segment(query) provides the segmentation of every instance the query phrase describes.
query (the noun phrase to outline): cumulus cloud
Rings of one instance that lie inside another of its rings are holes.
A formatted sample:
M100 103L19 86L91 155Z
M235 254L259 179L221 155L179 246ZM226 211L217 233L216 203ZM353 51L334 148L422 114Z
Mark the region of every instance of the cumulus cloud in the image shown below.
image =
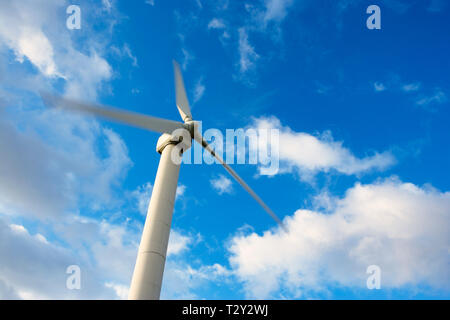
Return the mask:
M134 225L128 221L121 224L113 224L107 221L83 217L76 217L70 216L64 223L57 226L58 233L63 235L64 240L78 253L71 258L91 262L91 268L89 272L101 285L101 289L106 291L109 299L123 299L127 298L133 270L137 255L138 247L142 232L142 224ZM200 280L205 286L214 273L225 274L226 268L212 267L204 265L191 266L189 256L191 249L202 241L202 234L189 232L179 229L172 229L169 240L163 286L164 298L169 299L197 297L195 292L200 285ZM102 296L92 296L85 291L80 293L79 298L97 299ZM86 269L85 264L81 266L82 270ZM186 280L193 282L182 282Z
M60 20L57 16L58 10L62 10L64 3L57 1L50 1L46 3L38 3L35 1L12 1L10 2L2 2L0 13L0 42L15 53L16 61L23 63L25 59L29 61L44 75L50 77L61 77L63 76L57 66L54 47L47 35L44 32L42 28L47 18L50 25L53 21ZM44 10L38 10L42 6Z
M102 127L96 122L42 108L42 104L36 93L39 89L49 90L54 83L61 84L66 95L84 99L95 99L101 87L113 74L109 64L100 54L106 48L94 42L97 36L94 31L90 40L85 41L83 46L78 46L72 37L72 32L65 28L65 1L26 1L2 2L0 6L0 59L5 63L2 69L2 85L16 90L0 91L0 99L5 100L10 109L1 113L0 132L6 139L1 139L0 188L0 208L6 208L3 212L29 215L40 218L54 217L76 204L80 197L91 198L90 206L98 208L112 199L112 191L131 164L126 145L114 131ZM104 1L101 7L112 9L113 1Z
M68 216L65 221L56 224L55 229L70 246L66 248L47 241L38 233L32 234L22 225L8 224L0 217L0 258L2 270L0 274L0 298L8 299L126 299L133 271L142 230L142 226L136 227L127 223L113 224L105 220L99 220L78 216ZM165 299L186 298L197 296L194 292L202 283L206 284L215 274L223 276L227 270L219 266L191 266L186 256L192 247L202 241L201 235L188 233L182 230L176 229L171 231L168 248L168 253L165 271L165 281L163 287ZM68 290L65 285L68 275L65 270L71 265L79 265L81 272L81 290ZM188 279L189 283L180 282Z
M42 1L6 1L0 3L0 54L2 87L0 91L0 101L11 108L0 110L0 158L0 238L0 295L24 298L115 298L115 290L104 286L104 280L129 283L125 269L132 269L135 257L136 244L123 228L110 223L82 218L75 213L85 209L91 213L121 205L113 195L131 164L125 143L117 133L100 125L96 121L43 108L40 100L36 94L39 89L50 90L54 85L66 95L89 100L96 100L102 87L112 76L112 68L102 55L108 43L104 33L100 36L94 32L81 45L72 37L73 33L65 28L65 10L67 2L58 0ZM80 265L82 272L82 291L72 291L65 289L66 269L71 264ZM103 1L99 10L90 10L90 14L96 15L105 10L111 14L114 1ZM26 226L30 221L42 231L38 233L29 231ZM121 262L105 261L114 257L124 258ZM7 219L21 221L25 224L7 222ZM89 28L89 24L83 24L83 28ZM115 251L112 255L101 254Z
M184 252L188 250L190 245L197 244L201 240L201 236L202 235L198 234L194 236L190 234L185 234L181 231L174 229L176 230L171 230L168 245L167 256L172 256L177 255Z
M98 90L103 83L111 78L113 69L101 55L102 48L92 42L86 51L80 51L72 40L70 31L65 28L65 15L60 13L65 12L65 2L52 0L47 2L26 0L22 1L2 2L0 13L0 45L15 54L16 60L22 63L28 61L46 78L59 78L64 80L66 94L75 97L82 97L86 99L96 99Z
M216 282L222 283L228 281L231 271L219 264L193 266L186 261L178 261L169 259L166 264L166 270L164 273L163 286L161 292L161 299L194 299L199 300L204 298L198 293L199 289L205 288Z
M381 284L382 288L401 288L407 286L428 286L434 289L450 290L449 256L450 230L448 222L450 217L450 193L436 190L430 187L419 187L410 183L405 183L393 178L371 184L363 185L359 183L347 191L343 198L335 199L332 210L328 212L301 209L285 219L287 232L277 229L267 231L260 235L255 233L237 235L231 240L229 248L231 255L230 261L233 271L244 284L247 298L259 298L280 297L278 291L293 298L305 298L316 297L329 286L334 285L365 289L367 276L366 272L368 265L378 265L381 269L382 275Z
M302 179L309 181L317 172L328 172L334 170L342 174L350 175L363 173L372 170L384 170L395 163L395 159L391 153L387 151L382 153L376 152L372 155L361 158L356 157L350 150L344 147L342 142L335 141L329 131L316 136L306 133L293 131L289 127L283 126L277 118L273 117L269 118L256 118L250 127L255 129L260 132L267 132L271 130L279 130L279 137L278 141L272 141L268 135L259 134L258 148L265 154L269 154L267 149L279 150L280 169L277 173L283 173L297 171Z
M106 282L105 285L105 287L110 288L112 288L115 292L118 298L122 300L124 300L128 299L129 290L129 286L125 285L118 284L114 282Z
M19 214L41 218L57 217L76 204L83 194L93 207L101 206L112 199L112 191L114 187L121 179L131 164L126 146L121 138L111 130L102 128L94 123L51 111L35 114L27 111L17 113L27 119L26 124L27 131L23 132L13 126L10 119L3 117L0 121L0 134L5 138L0 141L0 152L2 159L0 163L0 208L4 208L2 213ZM98 145L104 146L106 153L102 154L95 151Z
M0 284L0 298L5 299L103 299L115 298L115 293L101 283L102 275L85 260L69 249L42 240L42 236L38 234L32 234L23 226L8 223L3 216L0 220L0 259L1 263ZM69 275L65 272L70 265L78 265L81 270L81 290L68 290L65 284Z
M102 278L110 279L119 285L129 285L138 251L138 244L140 240L140 233L133 234L133 230L123 225L112 224L105 221L96 222L99 235L95 240L93 244L90 244L90 249L96 262L96 266L102 273Z
M220 195L224 194L228 194L232 192L233 188L232 187L232 181L223 175L220 175L216 178L214 178L209 181L211 185Z

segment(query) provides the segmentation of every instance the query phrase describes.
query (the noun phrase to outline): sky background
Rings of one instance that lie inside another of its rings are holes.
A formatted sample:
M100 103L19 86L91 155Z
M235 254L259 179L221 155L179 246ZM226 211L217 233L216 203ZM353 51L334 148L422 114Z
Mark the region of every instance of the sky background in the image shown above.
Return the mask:
M180 62L194 119L203 120L203 129L271 128L280 130L280 171L269 176L260 174L260 165L233 165L235 169L287 225L288 232L282 232L256 202L217 165L183 165L181 169L161 297L165 299L448 299L450 295L450 169L449 126L450 115L449 4L446 0L390 0L364 1L260 0L256 1L206 0L77 1L81 9L81 30L66 29L67 8L72 2L60 0L13 0L0 3L0 299L126 299L159 157L155 149L158 135L118 124L50 110L44 106L37 92L44 90L87 101L96 102L179 121L174 94L172 58ZM366 28L367 6L374 4L381 8L381 31ZM81 290L66 289L66 268L77 264L81 271ZM381 269L381 289L367 290L367 267L375 264Z

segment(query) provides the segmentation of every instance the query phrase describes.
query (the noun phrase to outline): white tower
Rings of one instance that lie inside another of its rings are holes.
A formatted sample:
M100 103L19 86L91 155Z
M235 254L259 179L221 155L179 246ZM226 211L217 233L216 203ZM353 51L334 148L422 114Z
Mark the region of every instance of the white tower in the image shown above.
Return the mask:
M157 150L161 155L160 161L154 185L139 249L128 298L131 299L159 299L169 237L180 167L172 161L171 156L174 146L178 143L177 139L173 139L171 135L167 134L163 134L159 139L157 145Z

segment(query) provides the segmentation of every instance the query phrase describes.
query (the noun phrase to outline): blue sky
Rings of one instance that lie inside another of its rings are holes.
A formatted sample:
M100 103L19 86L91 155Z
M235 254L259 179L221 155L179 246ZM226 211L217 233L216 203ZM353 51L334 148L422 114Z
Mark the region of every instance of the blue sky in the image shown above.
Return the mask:
M259 174L260 165L234 165L235 169L286 223L289 232L283 233L253 199L217 165L195 164L182 165L161 298L172 299L337 299L448 298L450 289L449 256L450 175L449 123L449 4L444 0L327 1L285 0L235 1L230 0L144 1L81 1L81 30L66 29L68 1L9 1L0 5L0 222L0 298L117 299L126 297L159 158L155 150L157 134L109 122L45 109L38 93L39 89L179 121L174 95L172 59L180 61L194 118L203 122L203 129L271 128L280 130L280 171L269 176ZM381 8L381 30L369 30L366 26L367 6L374 4ZM82 290L66 289L67 266L80 265ZM381 271L381 289L367 290L367 266L378 265Z

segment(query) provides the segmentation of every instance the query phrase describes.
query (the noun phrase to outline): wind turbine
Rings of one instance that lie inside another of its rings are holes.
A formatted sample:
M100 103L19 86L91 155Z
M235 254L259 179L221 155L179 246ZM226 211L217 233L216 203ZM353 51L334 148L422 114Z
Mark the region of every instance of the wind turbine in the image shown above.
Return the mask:
M90 104L46 93L40 93L46 105L98 116L129 125L160 133L163 133L158 140L156 150L161 156L152 192L131 284L128 299L135 299L154 300L159 299L167 250L180 167L180 163L173 161L172 155L176 146L183 140L178 136L172 134L178 129L185 129L188 133L189 138L196 141L222 164L227 171L263 208L279 225L283 227L281 220L274 213L248 185L208 144L198 132L197 123L193 120L179 64L173 60L176 95L176 104L183 122L172 121L96 104Z

